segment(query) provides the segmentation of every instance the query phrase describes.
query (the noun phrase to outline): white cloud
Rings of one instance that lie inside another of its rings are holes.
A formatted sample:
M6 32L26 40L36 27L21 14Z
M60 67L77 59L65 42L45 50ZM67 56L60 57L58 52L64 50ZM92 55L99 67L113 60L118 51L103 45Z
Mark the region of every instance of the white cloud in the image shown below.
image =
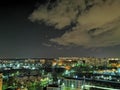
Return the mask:
M71 22L77 22L76 26L74 27L73 27L72 31L64 33L61 37L54 38L49 41L55 42L61 45L67 46L72 44L74 45L88 47L105 47L109 46L120 45L120 4L120 0L106 0L106 2L103 2L103 0L87 0L90 1L86 4L85 5L85 0L61 0L56 7L52 8L51 10L47 10L47 7L45 6L41 8L41 7L34 11L30 17L29 18L33 21L37 21L42 20L47 23L46 24L50 25L54 25L56 29L61 29L71 24ZM92 7L88 9L85 8L89 6L89 7Z
M44 46L51 47L52 45L47 43L43 43Z

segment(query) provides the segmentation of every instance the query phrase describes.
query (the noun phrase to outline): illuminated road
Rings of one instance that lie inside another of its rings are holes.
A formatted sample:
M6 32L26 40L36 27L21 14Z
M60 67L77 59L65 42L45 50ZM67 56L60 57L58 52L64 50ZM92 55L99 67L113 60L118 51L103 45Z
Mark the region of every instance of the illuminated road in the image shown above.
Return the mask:
M109 88L97 86L88 85L84 85L85 89L90 88L93 88L106 90L120 90L118 89ZM90 89L88 89L88 90L89 90Z

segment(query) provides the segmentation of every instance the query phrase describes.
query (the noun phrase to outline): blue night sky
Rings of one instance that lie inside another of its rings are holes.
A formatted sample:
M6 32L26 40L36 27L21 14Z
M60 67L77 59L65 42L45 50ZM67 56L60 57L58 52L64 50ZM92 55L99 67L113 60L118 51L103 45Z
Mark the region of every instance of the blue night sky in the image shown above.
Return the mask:
M93 0L95 1L89 0L35 0L26 0L22 1L18 0L14 1L10 0L5 0L0 3L0 58L5 58L3 57L12 58L19 58L46 57L72 56L84 56L107 57L119 57L120 55L120 10L119 12L120 5L120 1L118 0Z

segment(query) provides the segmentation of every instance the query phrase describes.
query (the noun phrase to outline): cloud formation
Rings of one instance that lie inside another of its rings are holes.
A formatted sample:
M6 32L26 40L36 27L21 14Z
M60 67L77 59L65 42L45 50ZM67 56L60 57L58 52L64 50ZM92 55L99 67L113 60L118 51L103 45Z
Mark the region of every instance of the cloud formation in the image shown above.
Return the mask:
M71 25L71 23L74 23L75 25L76 26L72 27L72 31L64 33L61 37L50 39L50 41L66 46L73 45L81 46L89 48L90 47L105 47L109 46L120 45L120 4L120 0L57 0L54 6L52 4L50 9L48 9L49 5L41 6L30 15L29 19L34 22L35 21L42 21L46 23L47 25L51 25L58 29L61 29L67 26Z

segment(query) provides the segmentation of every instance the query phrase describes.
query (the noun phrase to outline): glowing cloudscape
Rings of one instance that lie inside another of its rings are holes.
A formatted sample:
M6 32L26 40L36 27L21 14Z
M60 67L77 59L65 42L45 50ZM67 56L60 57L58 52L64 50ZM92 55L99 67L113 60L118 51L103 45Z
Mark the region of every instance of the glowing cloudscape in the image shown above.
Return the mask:
M30 16L29 19L34 22L37 21L42 21L46 23L47 25L51 25L58 29L62 30L64 27L69 26L73 23L75 24L72 28L72 30L68 32L66 32L60 37L54 38L49 40L52 42L59 43L57 44L66 46L73 45L74 45L86 47L104 47L111 46L120 45L120 4L120 0L55 0L57 1L53 4L50 3L46 5L42 6L35 10L33 12Z

